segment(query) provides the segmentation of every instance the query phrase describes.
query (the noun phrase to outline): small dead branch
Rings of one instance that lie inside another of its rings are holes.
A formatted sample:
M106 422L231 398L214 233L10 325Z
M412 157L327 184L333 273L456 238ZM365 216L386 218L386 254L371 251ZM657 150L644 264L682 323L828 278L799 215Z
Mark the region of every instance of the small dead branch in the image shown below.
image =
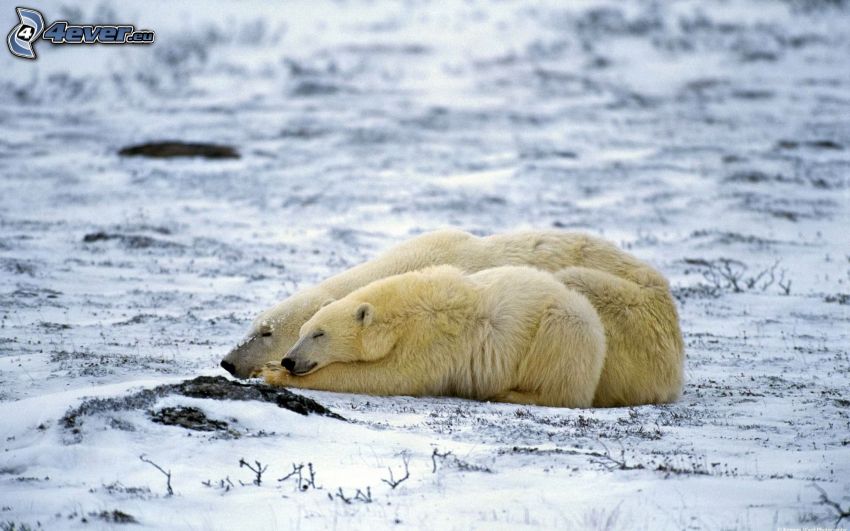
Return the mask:
M371 488L367 486L365 492L360 489L356 489L356 492L354 496L346 496L342 488L340 486L335 494L328 493L328 498L332 501L336 498L341 499L345 504L350 504L354 501L360 501L364 503L372 503L373 501L371 493Z
M255 467L248 463L244 458L240 458L239 464L241 469L244 465L255 474L255 478L252 483L257 486L260 486L262 481L262 474L268 469L268 465L264 466L258 461L254 460Z
M440 453L437 448L434 448L431 456L432 462L432 473L436 473L437 469L437 458L444 460L453 452L447 451Z
M741 262L734 260L721 258L710 264L708 269L703 272L703 277L712 285L719 289L726 287L731 288L733 292L738 293L743 291L740 285L747 266Z
M748 289L752 289L757 287L762 291L766 291L775 281L775 272L781 260L776 260L773 265L761 271L753 277L746 279L746 284Z
M725 258L719 258L714 260L696 259L685 259L685 263L698 268L706 282L712 294L717 295L727 290L737 294L753 290L766 291L777 282L777 269L781 261L777 260L770 266L763 269L752 275L748 275L749 266L741 261ZM779 271L778 285L785 295L790 293L790 280L785 281L785 269Z
M836 513L837 519L833 525L836 528L841 521L846 518L850 519L850 508L844 510L840 505L840 504L830 499L826 491L818 485L813 483L812 486L820 492L820 504L831 507Z
M328 493L328 497L332 502L336 496L337 497L340 498L343 502L347 504L351 504L351 498L345 496L343 491L341 487L339 487L337 493L333 495L330 493Z
M217 484L215 484L210 480L203 481L202 484L203 485L210 488L215 488L223 490L225 494L235 487L235 485L230 479L228 475L226 478L219 480Z
M596 456L603 458L610 464L609 469L616 469L625 470L629 468L626 462L625 455L625 450L623 446L620 447L620 459L613 457L608 447L602 441L598 441L600 445L604 448L605 452L604 454L597 453Z
M308 468L309 478L306 482L304 486L305 491L307 486L308 486L314 489L318 488L315 483L315 472L312 463L308 462Z
M162 474L166 476L167 484L167 495L170 496L174 495L171 483L171 471L166 471L156 463L147 458L145 454L139 455L140 461L147 463L151 465L161 472Z
M789 279L786 280L785 277L786 270L783 269L780 273L780 277L777 283L779 287L783 290L783 295L790 295L791 285L791 280Z
M292 466L293 470L288 474L278 479L277 481L282 482L294 477L299 491L305 491L309 488L318 489L322 488L316 485L315 480L316 473L312 463L307 463L307 469L308 477L304 477L303 471L304 467L303 463L297 465L293 462Z
M299 488L302 480L302 476L303 464L299 464L297 465L293 463L292 466L293 470L288 474L282 477L277 479L278 482L282 482L289 479L297 474L297 480Z
M432 473L436 473L437 469L437 458L439 458L444 467L448 466L464 472L478 472L491 473L494 471L488 467L474 464L460 459L449 451L441 453L435 448L432 453Z
M392 468L388 467L389 474L390 476L389 480L385 479L381 480L391 486L392 489L394 489L403 482L410 478L409 467L408 467L410 458L408 453L402 453L402 457L404 466L404 476L398 479L399 480L394 479Z
M605 453L593 452L587 454L599 458L607 462L604 466L609 470L629 470L642 469L645 467L641 464L631 465L627 463L625 455L625 449L621 443L620 446L620 455L619 459L613 456L607 446L601 441L597 441L605 449Z

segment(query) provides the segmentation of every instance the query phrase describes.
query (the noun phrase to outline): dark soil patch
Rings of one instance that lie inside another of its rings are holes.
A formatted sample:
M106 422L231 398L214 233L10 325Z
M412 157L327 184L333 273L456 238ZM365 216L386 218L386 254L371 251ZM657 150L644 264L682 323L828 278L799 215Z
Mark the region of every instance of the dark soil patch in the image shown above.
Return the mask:
M227 378L220 377L198 377L170 387L174 387L177 394L195 398L203 398L223 400L227 399L246 401L250 400L270 402L274 403L281 407L306 416L312 413L343 420L343 418L311 399L291 392L285 389L273 387L259 383L243 383L225 379Z
M786 241L764 238L750 234L745 234L734 232L703 229L692 232L689 237L695 239L707 239L709 245L727 245L740 244L751 245L757 247L768 247L778 244L795 244L795 242Z
M204 412L198 408L192 407L167 407L150 413L150 417L153 422L165 425L177 426L197 431L226 431L229 427L227 422L208 418Z
M117 509L110 511L102 511L99 513L89 513L89 516L103 520L107 522L119 524L133 524L138 523L137 519L131 515Z
M56 331L67 330L71 328L71 326L65 323L58 323L41 321L38 326L48 331Z
M239 153L231 146L204 143L187 143L176 141L165 141L161 142L154 142L125 147L117 153L122 156L139 156L153 158L200 157L210 159L235 159L240 158Z
M825 297L824 301L828 303L836 303L842 305L850 305L850 294L837 293L835 294L830 294Z
M180 247L180 245L175 243L162 240L143 235L138 235L115 233L109 233L102 231L86 234L83 238L83 242L88 243L93 243L107 241L117 241L126 248L131 249L142 249L156 247Z
M800 141L788 140L781 140L776 145L777 149L788 150L793 150L805 147L807 148L827 150L843 150L843 146L835 141L829 140Z
M787 183L800 184L804 181L776 173L768 173L757 170L736 171L724 179L728 182L737 182L753 184L772 183Z
M106 398L93 398L85 400L77 407L69 409L60 420L60 425L71 432L75 436L71 442L80 442L83 417L106 412L149 409L158 399L173 394L196 398L267 402L275 403L279 407L304 415L317 414L341 420L345 419L311 399L291 392L285 389L272 387L261 383L243 383L229 380L223 377L200 376L177 384L162 385L151 389L146 389L127 396Z

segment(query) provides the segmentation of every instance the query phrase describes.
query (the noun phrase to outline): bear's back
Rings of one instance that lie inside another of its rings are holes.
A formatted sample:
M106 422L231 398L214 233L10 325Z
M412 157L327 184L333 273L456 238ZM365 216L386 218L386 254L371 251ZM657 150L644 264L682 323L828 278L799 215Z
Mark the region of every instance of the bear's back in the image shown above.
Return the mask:
M549 273L528 266L505 266L485 270L469 275L468 279L479 294L481 318L488 320L495 332L508 334L516 340L521 336L533 333L543 311L566 292L567 288Z

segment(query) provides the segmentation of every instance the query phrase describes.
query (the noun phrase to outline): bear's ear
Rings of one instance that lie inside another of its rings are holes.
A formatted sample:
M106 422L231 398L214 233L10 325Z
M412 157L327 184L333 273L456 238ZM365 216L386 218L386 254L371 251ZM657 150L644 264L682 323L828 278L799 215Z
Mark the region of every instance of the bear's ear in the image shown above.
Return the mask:
M364 302L358 306L355 315L357 321L363 326L368 326L372 322L374 315L374 308L371 304Z
M320 309L336 301L332 298L329 298L320 304Z

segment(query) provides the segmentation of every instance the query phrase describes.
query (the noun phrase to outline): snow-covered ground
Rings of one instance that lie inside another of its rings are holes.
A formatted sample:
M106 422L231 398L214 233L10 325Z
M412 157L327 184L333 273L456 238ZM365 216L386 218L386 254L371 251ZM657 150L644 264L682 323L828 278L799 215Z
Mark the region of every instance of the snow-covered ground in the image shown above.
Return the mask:
M0 54L0 527L111 528L130 518L152 529L348 529L417 528L761 529L833 526L838 516L820 494L850 509L850 14L846 2L511 2L479 0L460 2L111 2L37 4L49 21L130 22L158 33L151 47L39 47L35 64ZM674 405L601 410L535 408L447 399L380 398L316 392L303 392L348 420L299 415L269 403L226 401L168 395L122 408L91 408L71 427L62 417L96 397L133 397L139 390L204 374L223 375L217 364L260 310L411 235L447 225L483 233L554 226L605 235L670 275L688 348L684 397ZM232 144L243 156L235 160L122 158L116 152L129 144L166 139ZM190 406L210 432L153 422ZM165 476L138 457L143 454L172 474L173 496L167 496ZM267 466L259 486L239 458ZM0 11L0 29L17 23L11 3ZM302 462L305 481L280 480ZM406 459L410 477L394 489L382 479L403 478ZM316 480L307 486L307 463L312 463Z

